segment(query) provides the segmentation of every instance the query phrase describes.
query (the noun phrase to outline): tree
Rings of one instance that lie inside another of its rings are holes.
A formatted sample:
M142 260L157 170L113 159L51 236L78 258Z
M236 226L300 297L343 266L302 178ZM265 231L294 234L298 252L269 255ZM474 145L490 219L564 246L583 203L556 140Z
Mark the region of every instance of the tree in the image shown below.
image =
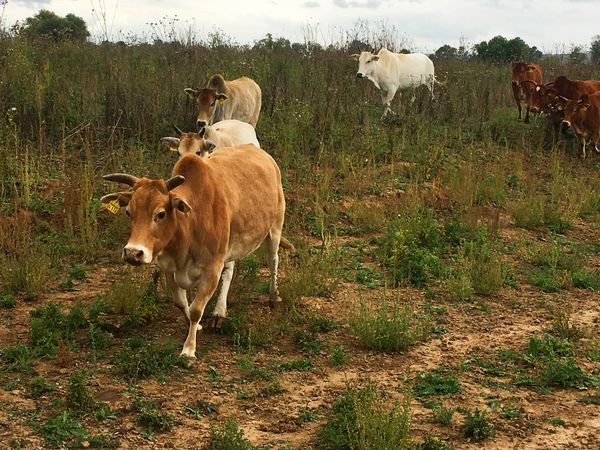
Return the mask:
M600 64L600 35L597 35L592 38L592 42L590 48L590 55L592 63L596 64Z
M51 39L55 41L67 40L78 41L85 41L90 35L85 22L82 18L69 13L64 17L60 17L53 12L48 10L40 10L35 16L27 18L21 31L33 38L44 38Z
M454 47L451 46L447 44L446 44L438 48L435 52L435 57L438 59L443 59L456 58L458 54L458 50Z
M474 49L478 57L482 59L500 63L505 63L522 59L531 56L531 49L519 36L509 40L502 36L496 36L488 41L484 41L474 46Z
M582 64L585 62L586 56L584 52L583 51L582 47L578 46L573 46L568 58L570 64Z

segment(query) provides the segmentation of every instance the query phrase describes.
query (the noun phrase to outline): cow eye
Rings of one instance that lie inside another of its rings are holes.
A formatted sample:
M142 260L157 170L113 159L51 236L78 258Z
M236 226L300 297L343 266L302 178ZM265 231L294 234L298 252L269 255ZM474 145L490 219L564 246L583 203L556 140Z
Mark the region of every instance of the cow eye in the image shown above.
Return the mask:
M125 212L128 217L131 217L131 215L128 209L125 209Z
M215 104L215 102L212 102L210 105L212 108Z
M370 63L371 61L372 60L368 60L367 62L366 60L366 63Z
M163 220L166 216L166 211L162 210L163 211L158 212L155 217L155 221L159 221Z

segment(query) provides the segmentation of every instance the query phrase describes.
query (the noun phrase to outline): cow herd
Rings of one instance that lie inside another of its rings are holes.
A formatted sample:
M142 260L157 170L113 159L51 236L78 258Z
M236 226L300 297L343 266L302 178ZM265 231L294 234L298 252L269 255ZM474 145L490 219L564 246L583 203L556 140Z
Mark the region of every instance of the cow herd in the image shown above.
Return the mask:
M198 132L183 132L174 126L179 137L166 137L161 140L162 145L180 154L168 180L140 178L124 173L107 174L104 179L124 184L133 189L103 196L102 202L116 210L124 207L131 223L130 237L123 251L123 259L133 265L155 263L164 274L174 303L183 313L188 323L188 333L181 354L195 358L196 336L206 306L221 281L221 288L212 314L214 326L219 326L227 314L227 297L235 263L266 243L270 273L270 301L279 301L277 279L279 246L290 249L294 247L281 236L286 211L280 171L274 159L260 147L254 128L258 120L261 104L261 90L253 80L244 77L228 82L220 75L214 75L206 88L184 90L196 101Z
M255 130L261 107L261 88L251 79L245 76L228 82L220 75L213 75L205 88L185 88L186 92L196 103L198 132L184 132L174 126L177 136L161 138L162 146L180 154L168 180L141 178L121 173L106 175L105 179L127 185L132 189L103 196L102 201L112 212L124 207L131 224L130 238L123 250L123 259L133 265L155 263L165 275L174 303L183 313L188 323L188 335L181 354L194 358L196 348L196 335L207 304L221 281L221 288L212 314L214 326L218 327L227 315L227 297L235 262L251 253L266 241L270 274L270 301L279 301L277 282L279 246L290 249L294 248L282 235L285 207L280 170L272 157L260 147ZM545 114L552 122L558 135L563 125L571 127L582 140L584 158L587 145L593 144L597 152L600 138L600 81L570 80L563 76L543 85L543 71L540 65L520 61L512 64L512 87L521 120L523 102L526 106L525 122L529 121L530 112ZM424 54L396 54L383 48L376 54L364 51L351 57L360 63L356 77L369 79L380 90L385 116L391 111L390 105L397 91L425 85L432 99L436 81L433 62Z
M512 87L519 114L521 120L521 102L525 102L527 109L524 121L529 122L529 112L540 113L545 115L554 127L555 139L558 140L562 127L570 127L581 140L584 159L586 155L586 147L593 144L596 152L600 152L598 145L600 141L600 81L594 80L571 80L564 76L559 76L553 82L543 83L543 70L541 65L519 61L512 63Z

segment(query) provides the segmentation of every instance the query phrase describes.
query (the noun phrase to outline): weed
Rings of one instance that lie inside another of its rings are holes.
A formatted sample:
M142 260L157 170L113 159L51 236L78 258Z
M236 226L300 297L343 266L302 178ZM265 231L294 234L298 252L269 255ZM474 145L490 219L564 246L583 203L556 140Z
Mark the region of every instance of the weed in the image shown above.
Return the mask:
M574 287L592 290L593 291L600 291L600 270L588 271L590 270L582 269L577 271L571 272L571 276Z
M450 277L446 282L446 286L450 300L463 302L471 300L474 293L473 284L471 278L471 262L464 256L464 249L460 254Z
M500 417L510 420L520 419L522 416L522 409L520 408L507 405L503 405L500 412Z
M34 299L47 289L47 284L52 273L52 264L53 262L48 250L38 244L37 246L31 245L24 254L18 257L4 257L2 263L2 270L0 270L0 278L6 285L9 291L16 292L22 292L28 299Z
M305 358L299 358L301 359L290 360L275 364L276 370L285 372L290 371L314 371L314 364L309 360Z
M323 332L330 332L335 330L339 328L340 324L333 319L322 315L315 314L309 317L309 330L314 333Z
M273 380L273 376L267 368L263 367L259 367L255 366L252 362L247 359L240 359L236 361L236 363L242 371L244 378L244 382L252 381L260 379L264 380L269 381Z
M426 437L422 442L417 444L416 447L417 450L451 450L454 448L446 442L435 436L430 434L426 436Z
M87 432L81 423L67 411L64 411L60 414L47 420L39 429L40 434L44 437L46 444L52 447L60 447L67 445L78 447L83 443L81 442L87 438Z
M178 368L187 368L187 358L180 356L176 353L177 347L173 342L161 343L148 342L144 337L134 337L127 340L123 349L115 356L114 361L115 366L120 374L129 379L141 379L166 374Z
M593 395L585 396L578 399L578 402L585 404L600 405L600 394L595 394Z
M206 450L257 450L260 448L254 446L244 438L244 431L239 426L235 420L227 420L223 425L219 426L211 427L210 440Z
M158 318L162 309L161 304L162 302L157 293L155 287L152 283L146 284L139 282L134 279L127 278L123 281L112 284L108 292L105 294L103 299L114 314L121 315L122 326L127 327L133 327L151 322Z
M43 376L37 376L32 378L29 382L29 387L30 397L35 399L40 397L45 394L51 392L55 389L54 385L48 382Z
M240 309L232 311L222 329L222 333L232 336L234 346L246 352L250 352L257 348L265 347L272 344L288 332L290 327L289 318L282 310L277 309L269 314L262 314L257 316L250 315L247 309L243 310Z
M550 359L542 370L539 375L539 382L542 387L553 386L582 389L590 385L595 378L579 367L573 357L563 359Z
M463 428L463 433L466 438L475 442L481 442L491 438L494 434L494 429L487 416L487 412L481 410L477 408L474 410L467 410L465 416Z
M351 355L350 355L340 346L335 346L331 351L329 359L333 366L340 367L344 365L352 359Z
M391 271L392 278L395 285L408 284L421 287L426 285L433 278L438 277L445 272L441 258L443 247L443 237L441 227L431 211L417 209L401 215L391 222L381 244L382 263Z
M95 405L95 401L87 391L88 379L88 373L84 370L80 370L69 378L69 384L65 403L68 408L73 411L82 412L92 409Z
M365 348L388 352L400 352L425 339L431 331L431 324L427 317L418 316L411 306L402 306L384 299L376 305L363 300L350 314L349 320L350 324L350 331L358 337Z
M553 318L551 327L546 331L554 336L574 342L578 341L583 335L583 331L575 324L573 322L571 318L572 312L570 307L555 307L551 309Z
M162 432L171 431L175 424L175 417L166 412L160 412L161 405L157 402L140 398L136 398L133 404L133 409L137 412L136 423L137 425L145 427L147 433L152 434L156 432Z
M353 448L362 450L373 449L392 450L409 449L411 444L409 437L410 413L409 405L407 401L401 405L397 403L389 410L381 405L381 399L374 385L368 385L362 389L350 388L345 391L340 399L335 401L332 407L332 414L325 425L321 430L319 435L320 449L334 449Z
M301 423L314 422L317 418L318 416L314 409L304 408L302 408L299 412L297 422Z
M566 428L567 427L566 423L563 419L556 417L555 418L551 418L547 421L553 426L555 427L559 427Z
M448 374L446 370L442 369L435 369L427 372L419 372L415 381L413 391L417 397L426 397L436 395L442 395L447 396L461 391L459 380L454 375Z
M6 292L4 293L0 293L0 308L14 308L16 305L16 298L14 294L10 292Z
M515 220L515 224L519 227L527 229L534 229L540 226L544 223L544 197L530 189L530 191L522 198L515 202L512 206L512 215Z
M5 348L0 350L0 354L4 363L6 370L20 372L29 373L33 370L32 365L35 356L32 350L28 346L21 344L17 344L14 346Z
M316 354L320 352L323 346L322 341L316 333L310 331L298 330L294 336L296 344L305 352L311 354Z
M218 407L215 405L202 400L198 400L192 405L185 405L185 411L197 420L198 420L204 415L206 415L218 413Z
M585 350L585 357L591 361L598 362L600 361L600 339L594 338L587 342L584 348Z
M433 421L442 425L447 426L451 424L453 415L455 411L453 408L438 407L433 412Z
M99 422L104 422L108 420L115 420L117 419L117 415L115 411L111 410L109 406L105 405L101 405L94 413L94 418Z
M87 275L86 276L87 267L85 263L76 263L71 266L68 270L68 277L71 279L81 281L85 280Z
M84 327L86 322L82 308L78 307L72 308L67 315L63 315L58 305L52 302L48 302L42 307L32 312L32 319L30 323L30 334L29 339L37 355L51 357L55 356L60 343L69 341L76 331Z

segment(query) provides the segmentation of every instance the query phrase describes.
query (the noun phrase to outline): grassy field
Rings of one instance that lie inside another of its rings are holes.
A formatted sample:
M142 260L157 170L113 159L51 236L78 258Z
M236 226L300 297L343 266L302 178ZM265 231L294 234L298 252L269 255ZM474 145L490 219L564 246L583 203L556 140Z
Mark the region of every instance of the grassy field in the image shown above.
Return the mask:
M209 47L164 43L127 45L113 44L32 43L3 35L0 44L0 441L12 448L30 448L389 449L508 448L600 448L600 199L599 156L593 153L582 161L578 141L569 135L555 145L543 116L527 124L518 121L510 87L510 68L471 60L435 60L438 77L445 81L432 105L421 91L414 103L397 98L391 107L398 113L382 122L379 95L370 83L355 79L356 66L347 49L303 50L237 47L218 40ZM100 209L99 197L114 190L100 175L117 171L152 177L168 177L176 158L158 147L160 137L171 135L172 124L191 131L195 121L194 107L182 89L203 85L217 71L227 78L249 75L263 88L263 109L256 129L263 148L273 155L282 169L287 205L285 236L295 243L297 253L281 252L281 306L269 308L265 253L262 249L238 264L229 297L230 315L222 330L200 332L196 362L177 356L188 329L161 282L156 291L151 284L152 269L127 267L119 257L128 235L127 216ZM600 78L600 67L566 65L551 56L542 61L547 81L561 74L580 79Z

